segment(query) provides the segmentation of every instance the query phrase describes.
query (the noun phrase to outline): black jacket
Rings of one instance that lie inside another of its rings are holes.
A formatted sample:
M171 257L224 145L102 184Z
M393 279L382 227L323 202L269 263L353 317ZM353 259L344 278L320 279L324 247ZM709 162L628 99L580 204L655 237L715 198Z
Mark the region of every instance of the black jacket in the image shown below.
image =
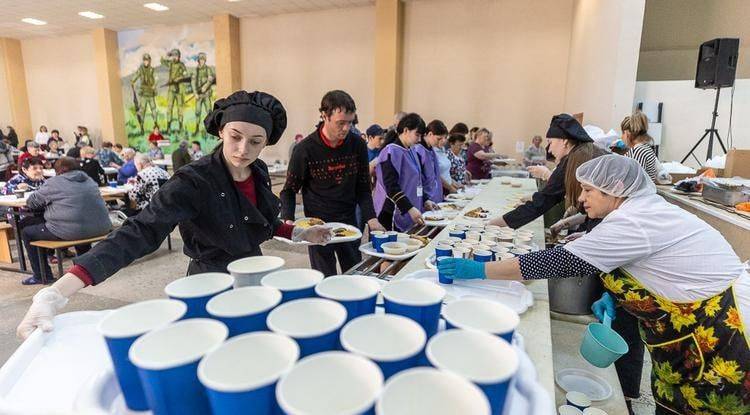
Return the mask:
M254 179L258 207L253 206L245 196L238 191L233 180L226 167L220 151L182 167L156 193L147 207L137 215L127 220L123 226L82 256L73 260L87 270L96 284L102 281L137 259L156 250L178 223L184 246L184 253L193 260L188 273L212 271L225 271L229 262L245 257L262 255L259 245L272 237L277 227L282 224L279 218L280 200L272 193L267 166L259 158L251 166Z
M192 158L187 150L182 148L178 148L171 154L173 165L173 171L175 172L192 161Z
M107 185L106 175L98 160L94 159L86 158L80 160L80 164L81 168L98 186L102 187Z

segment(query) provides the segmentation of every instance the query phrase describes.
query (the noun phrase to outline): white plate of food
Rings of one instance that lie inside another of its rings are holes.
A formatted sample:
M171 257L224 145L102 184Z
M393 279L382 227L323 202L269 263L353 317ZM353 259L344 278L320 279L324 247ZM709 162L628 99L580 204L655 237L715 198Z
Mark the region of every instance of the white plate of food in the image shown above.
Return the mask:
M367 255L382 258L388 260L395 261L399 261L411 258L417 254L424 248L424 243L421 248L416 249L412 251L405 250L403 254L393 254L383 253L377 252L371 243L366 243L359 247L359 251Z
M362 234L360 230L352 225L336 222L331 222L327 223L317 220L310 222L302 222L298 221L295 221L295 226L306 228L316 225L324 226L332 230L334 235L330 242L328 244L342 243L356 241L362 239ZM299 242L294 242L288 239L277 236L273 239L286 243L296 245L310 245L310 243L305 241ZM297 222L302 224L297 225Z
M425 223L425 225L439 227L445 227L451 223L451 219L455 217L455 211L451 218L449 218L450 214L445 214L448 212L438 211L427 211L422 214L422 217Z
M481 207L478 207L465 212L463 216L470 219L486 219L490 216L490 211L485 209Z

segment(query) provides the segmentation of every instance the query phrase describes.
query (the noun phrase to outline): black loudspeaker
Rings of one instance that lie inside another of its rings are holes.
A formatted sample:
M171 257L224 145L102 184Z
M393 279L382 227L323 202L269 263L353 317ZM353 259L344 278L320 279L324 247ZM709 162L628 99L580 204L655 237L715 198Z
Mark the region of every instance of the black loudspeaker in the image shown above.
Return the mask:
M739 39L735 38L718 38L705 42L700 46L696 73L695 87L702 89L715 89L723 87L731 87L734 83L738 58Z

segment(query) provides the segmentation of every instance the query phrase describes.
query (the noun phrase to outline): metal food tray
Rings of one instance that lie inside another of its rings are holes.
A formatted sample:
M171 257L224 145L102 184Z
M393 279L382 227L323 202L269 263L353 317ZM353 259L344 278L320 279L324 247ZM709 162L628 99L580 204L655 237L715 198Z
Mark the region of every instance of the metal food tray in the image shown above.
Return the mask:
M705 181L703 185L702 197L707 200L727 206L734 206L740 203L750 201L750 189L745 186L738 186L726 187Z

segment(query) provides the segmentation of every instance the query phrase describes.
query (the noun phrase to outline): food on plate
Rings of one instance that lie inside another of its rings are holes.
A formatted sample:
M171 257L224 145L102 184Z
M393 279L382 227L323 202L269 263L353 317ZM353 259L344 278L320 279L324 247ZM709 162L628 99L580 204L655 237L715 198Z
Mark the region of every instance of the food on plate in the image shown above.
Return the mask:
M473 209L465 213L465 216L471 218L486 218L488 215L489 213L490 212L480 207L477 208Z
M460 208L454 203L440 203L439 206L442 210L460 210Z
M325 223L324 221L318 218L304 218L295 222L295 226L297 226L301 228L308 228L312 226L320 225L324 225Z
M352 237L357 235L357 232L348 228L340 227L341 228L336 228L332 230L334 237Z
M426 246L430 241L430 239L426 237L418 235L410 235L410 238L413 239L420 241L422 244L422 246Z
M738 211L749 212L750 212L750 202L744 202L736 205L735 207Z

